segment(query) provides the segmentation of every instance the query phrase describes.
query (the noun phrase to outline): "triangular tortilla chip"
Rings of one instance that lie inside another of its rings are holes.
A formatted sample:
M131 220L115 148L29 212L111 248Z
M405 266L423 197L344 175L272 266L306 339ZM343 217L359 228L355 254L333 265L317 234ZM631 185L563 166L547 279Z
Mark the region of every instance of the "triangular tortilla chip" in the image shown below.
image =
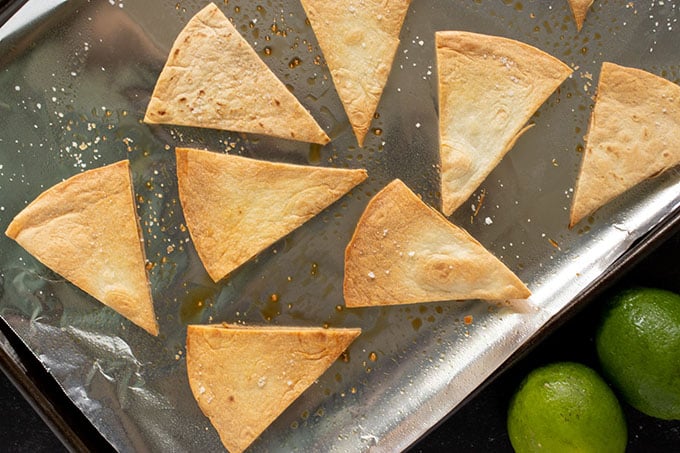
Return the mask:
M528 128L524 125L538 108L572 71L563 63L540 50L520 42L504 38L464 32L448 31L436 33L436 48L439 85L439 118L441 174L443 213L448 216L467 199L496 166L522 133Z
M307 111L265 64L219 9L211 3L194 16L177 37L151 97L144 120L148 123L158 123L210 128L268 135L288 139L324 144L330 142L329 138Z
M491 300L527 298L531 293L520 280L504 265L464 230L450 223L439 213L424 203L403 183L397 179L380 191L369 203L359 221L353 236L345 252L344 298L347 307L405 304L423 302L470 299L484 299Z
M680 86L665 79L642 70L624 67L609 63L604 63L600 74L595 105L592 111L583 159L575 190L570 219L570 227L619 195L641 182L680 164Z
M216 429L224 445L230 453L239 453L245 449L297 398L320 376L326 371L360 333L361 329L321 328L250 327L234 325L209 326L189 325L187 335L187 371L191 389L201 409Z
M292 231L333 203L355 186L366 179L367 173L362 169L342 169L305 166L261 161L232 155L182 148L176 148L179 195L187 225L198 254L212 279L218 281L261 251Z
M400 31L411 0L362 1L354 0L347 1L327 0L301 0L329 68L337 91L358 141L359 147L363 145L364 139L368 131L390 72L399 41Z
M42 263L103 303L153 335L158 335L158 325L155 317L148 278L145 267L146 261L136 210L128 160L120 162L78 174L46 190L16 216L7 228L6 235L15 240Z
M568 0L571 9L577 26L577 31L581 31L588 10L593 3L593 0Z

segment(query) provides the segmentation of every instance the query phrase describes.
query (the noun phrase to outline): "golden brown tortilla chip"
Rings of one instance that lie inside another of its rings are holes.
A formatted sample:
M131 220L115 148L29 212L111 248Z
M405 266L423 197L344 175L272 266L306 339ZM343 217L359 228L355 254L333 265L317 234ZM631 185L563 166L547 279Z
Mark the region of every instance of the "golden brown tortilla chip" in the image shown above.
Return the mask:
M529 127L524 125L538 108L572 71L560 61L540 50L520 42L504 38L457 31L436 32L436 48L439 85L439 117L441 174L443 213L448 216L466 200L496 166L522 133Z
M261 251L292 231L320 212L366 178L368 173L362 169L354 170L305 166L261 161L232 155L182 148L176 148L179 195L187 225L198 254L212 279L218 281Z
M568 0L571 9L577 26L577 30L580 31L582 28L588 10L593 3L593 0Z
M369 203L360 219L345 254L344 298L348 307L404 304L435 301L470 299L486 299L491 300L530 297L530 292L512 272L464 230L451 224L439 213L424 203L399 180L394 180L375 196Z
M400 30L411 0L362 1L354 0L345 1L329 0L301 0L329 68L337 91L358 141L359 147L363 144L390 72L399 41Z
M268 135L288 139L324 144L331 141L308 112L264 63L219 9L212 2L194 16L177 37L151 97L144 120L148 123L158 123L210 128Z
M246 327L237 325L207 326L189 325L187 335L187 370L190 386L199 406L218 432L223 443L230 453L239 453L245 449L297 398L320 376L326 371L360 333L361 329L269 327Z
M680 163L680 86L665 79L642 70L620 66L605 62L602 66L595 105L591 115L585 150L571 208L570 227L602 206L640 182L664 172Z
M103 303L153 335L158 335L158 327L154 312L149 283L145 267L146 261L138 222L128 160L78 174L46 190L16 216L7 228L6 235L13 239L42 263Z

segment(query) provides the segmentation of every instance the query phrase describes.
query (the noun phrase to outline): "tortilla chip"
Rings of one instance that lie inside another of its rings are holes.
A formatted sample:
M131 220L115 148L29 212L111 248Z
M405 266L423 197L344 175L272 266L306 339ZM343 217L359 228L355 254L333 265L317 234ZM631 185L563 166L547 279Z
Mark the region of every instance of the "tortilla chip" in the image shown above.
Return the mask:
M145 267L146 261L136 210L129 164L128 160L80 173L46 190L15 217L6 230L6 235L13 239L42 263L106 305L153 335L158 335L158 326L156 321L148 278Z
M345 274L343 287L346 306L352 307L405 304L448 300L481 299L493 300L530 297L530 291L512 272L464 230L450 223L439 213L424 203L398 179L389 184L370 201L359 221L353 236L345 251Z
M184 148L176 148L179 195L187 225L198 254L212 279L217 282L258 253L295 229L337 200L368 176L364 169L340 169L304 166L261 161L237 156Z
M158 123L210 128L268 135L288 139L324 144L330 141L328 137L308 112L264 63L219 9L211 3L194 16L177 37L151 97L144 120L148 123Z
M665 79L642 70L620 66L605 62L602 66L595 105L591 115L585 150L571 208L570 227L602 206L640 182L664 172L680 163L680 86Z
M329 68L337 91L358 141L359 146L362 146L372 120L391 69L395 54L399 44L399 34L411 0L362 1L312 0L301 0Z
M225 447L232 453L242 452L297 398L320 376L326 371L360 333L361 329L321 328L247 327L236 325L208 326L189 325L187 333L187 370L190 386L199 406L218 432Z
M465 32L448 31L436 33L436 49L439 84L440 148L443 213L448 216L466 200L496 166L523 132L529 128L525 124L538 108L572 71L563 63L538 49L514 40Z
M571 9L577 26L577 30L580 31L582 28L588 10L593 3L593 0L569 0L569 4Z

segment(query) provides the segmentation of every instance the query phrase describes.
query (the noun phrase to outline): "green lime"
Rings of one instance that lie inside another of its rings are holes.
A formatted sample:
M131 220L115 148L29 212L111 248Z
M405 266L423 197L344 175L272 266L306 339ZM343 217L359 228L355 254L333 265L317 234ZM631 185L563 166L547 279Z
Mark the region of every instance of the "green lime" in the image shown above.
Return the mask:
M627 444L627 429L623 412L613 392L595 371L581 364L562 361L533 370L523 381L510 403L507 423L510 440L515 451L519 453L528 452L624 452Z
M607 305L596 338L596 346L604 375L620 393L624 400L643 413L662 419L680 419L680 295L664 290L644 288L633 288L621 292L612 298Z

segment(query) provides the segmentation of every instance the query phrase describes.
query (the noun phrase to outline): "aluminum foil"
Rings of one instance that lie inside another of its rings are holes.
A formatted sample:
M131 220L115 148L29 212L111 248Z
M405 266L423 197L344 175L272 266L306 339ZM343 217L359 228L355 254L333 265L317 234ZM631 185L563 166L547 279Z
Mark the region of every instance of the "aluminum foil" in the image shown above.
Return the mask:
M142 124L143 112L173 40L182 27L207 2L172 0L30 1L0 29L0 228L4 231L13 216L45 189L76 173L127 158L131 163L161 334L155 339L39 263L7 237L0 238L0 316L23 340L105 438L121 451L214 451L222 448L217 434L197 406L188 387L185 364L185 333L187 324L231 322L305 326L362 327L363 333L347 352L251 445L252 451L393 451L407 447L468 395L551 318L559 313L650 228L679 211L680 179L677 168L640 185L569 231L568 213L601 63L607 61L642 68L676 82L680 79L679 1L594 2L582 31L577 33L566 0L506 1L414 0L406 18L395 63L364 148L358 148L312 31L298 1L219 1L219 6L256 50L334 139L324 147L228 132ZM466 30L514 38L548 51L572 67L575 72L530 119L534 124L474 194L449 220L463 227L520 276L534 293L525 305L471 301L354 309L344 308L342 294L343 250L368 199L393 178L399 177L427 202L438 206L437 85L433 43L436 30ZM369 180L216 285L207 276L189 238L178 200L174 164L175 145L201 147L263 159L320 166L367 168Z

